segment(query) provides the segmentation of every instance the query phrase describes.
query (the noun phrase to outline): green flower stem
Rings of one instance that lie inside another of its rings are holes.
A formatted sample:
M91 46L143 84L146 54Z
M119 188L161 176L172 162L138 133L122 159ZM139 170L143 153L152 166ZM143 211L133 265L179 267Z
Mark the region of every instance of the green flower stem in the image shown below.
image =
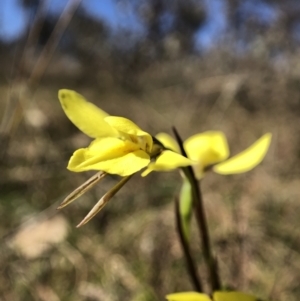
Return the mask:
M196 178L193 171L192 166L182 168L183 172L190 182L192 187L193 200L193 204L196 218L200 234L203 252L203 256L209 272L211 288L211 292L213 292L221 289L221 284L216 261L212 253L209 232L208 233L207 221L204 209L203 202L202 194ZM173 131L181 150L183 156L187 156L183 146L183 142L176 129L173 126Z
M185 256L187 268L193 284L195 290L199 292L203 292L203 289L202 284L199 277L198 272L191 254L188 242L185 236L181 219L180 214L179 204L179 200L176 197L175 204L175 213L177 230L179 235L180 242Z
M207 266L209 270L211 283L211 288L213 292L221 289L221 285L220 276L219 277L217 262L212 253L211 246L210 238L208 230L206 217L204 208L203 204L203 200L201 191L200 186L196 180L194 184L192 184L194 195L197 195L195 205L195 212L198 225L200 232L202 242L204 259L205 259Z

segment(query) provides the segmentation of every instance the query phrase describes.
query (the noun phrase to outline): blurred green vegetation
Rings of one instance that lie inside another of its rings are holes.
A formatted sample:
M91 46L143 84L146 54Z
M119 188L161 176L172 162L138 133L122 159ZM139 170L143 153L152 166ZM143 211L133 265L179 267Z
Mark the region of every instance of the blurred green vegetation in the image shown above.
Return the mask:
M54 27L60 23L41 14L29 24L29 34L10 44L1 44L0 95L1 128L0 232L2 240L0 251L0 298L5 301L34 300L51 301L64 300L163 300L167 293L192 289L185 267L174 224L174 198L179 192L181 180L178 172L166 173L154 173L145 178L135 175L128 183L91 222L79 229L74 228L100 197L117 181L117 177L109 177L60 213L55 209L66 195L94 173L72 173L66 170L67 161L75 149L86 146L90 141L72 125L63 113L57 98L57 91L61 88L74 89L112 115L120 115L132 119L143 129L153 134L163 131L170 133L171 126L176 126L183 139L198 132L215 129L224 131L228 138L232 154L238 153L266 132L273 132L273 140L270 151L262 164L248 174L224 177L209 173L202 184L213 245L216 252L224 285L275 300L298 300L300 276L299 232L300 194L299 186L300 170L300 71L298 46L287 23L298 20L297 14L282 9L282 19L268 26L244 22L247 30L243 38L235 20L238 1L227 1L231 6L229 13L232 22L228 35L231 39L223 39L208 52L196 53L193 43L193 31L203 25L206 13L202 6L193 11L190 6L174 12L178 17L177 26L159 34L159 17L168 7L167 2L149 1L147 24L148 34L139 41L130 43L132 36L121 31L113 37L104 23L90 18L79 8L72 19L59 29L60 36L50 38ZM199 249L199 242L196 238L192 246L197 258L201 275L207 278ZM247 41L247 49L241 55L234 47L242 38ZM39 1L23 1L29 7ZM50 47L56 44L52 54Z

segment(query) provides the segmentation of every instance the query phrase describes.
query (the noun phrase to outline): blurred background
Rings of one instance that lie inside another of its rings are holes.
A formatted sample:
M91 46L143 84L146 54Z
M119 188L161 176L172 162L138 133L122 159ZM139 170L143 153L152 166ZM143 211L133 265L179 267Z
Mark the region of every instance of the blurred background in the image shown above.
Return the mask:
M0 299L5 301L36 300L47 301L74 300L163 300L167 293L192 290L175 229L174 216L174 199L180 190L181 180L179 172L152 174L145 178L135 175L97 216L84 227L77 229L77 225L104 193L118 181L118 177L107 177L93 189L59 213L55 209L66 196L94 173L73 173L66 170L67 162L75 149L89 145L90 140L72 125L63 113L57 98L58 88L74 89L112 115L119 115L132 119L144 130L154 135L162 131L171 133L171 127L175 125L183 139L205 130L220 130L226 133L232 154L238 153L268 131L273 133L272 145L264 162L250 173L226 177L210 173L203 179L202 185L214 250L218 259L223 284L271 300L299 300L300 290L300 189L300 3L296 0L142 0L1 0L0 5L0 209ZM197 229L193 229L192 247L204 282L207 277L200 252Z

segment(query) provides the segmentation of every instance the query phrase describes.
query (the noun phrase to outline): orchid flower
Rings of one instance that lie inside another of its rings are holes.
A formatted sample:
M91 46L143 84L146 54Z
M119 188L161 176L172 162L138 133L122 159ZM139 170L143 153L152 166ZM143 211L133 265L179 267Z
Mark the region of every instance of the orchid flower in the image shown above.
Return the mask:
M67 167L70 171L77 172L81 172L91 170L101 171L94 176L68 196L59 207L59 210L73 201L93 186L107 174L115 174L124 177L112 190L99 201L90 213L89 219L93 217L122 186L126 183L130 176L136 173L149 165L152 161L157 163L157 171L166 171L193 164L193 161L171 150L167 150L164 146L149 134L141 129L132 121L123 117L110 116L105 112L93 104L89 102L81 95L72 90L62 89L58 95L60 102L65 113L72 123L84 133L88 136L94 139L88 147L76 150L70 159Z
M165 297L169 301L256 301L260 300L260 299L254 296L240 292L234 291L217 291L213 293L213 298L212 298L207 295L202 293L192 292L185 292L170 294Z
M262 161L266 154L270 144L272 135L268 133L264 135L248 148L240 153L228 159L230 153L226 137L221 131L208 131L203 133L197 134L190 137L183 143L184 150L189 158L198 163L193 165L195 175L198 180L202 179L208 170L212 170L217 173L224 175L243 173L252 169ZM180 196L180 213L184 236L188 242L190 238L190 228L192 208L192 187L187 178L183 176L183 184ZM176 141L169 135L165 133L159 133L156 137L166 148L180 153L179 147ZM159 169L158 163L153 161L143 173L144 176L155 170Z
M243 173L252 169L262 162L268 150L271 140L272 135L269 133L265 134L249 147L240 153L228 159L230 153L226 137L221 131L208 131L189 137L184 143L184 147L188 157L192 160L197 162L197 165L194 165L195 173L198 180L202 179L206 171L211 169L215 172L219 174L225 175ZM177 144L173 138L167 134L161 133L155 137L167 148L179 152ZM148 173L160 167L154 162L148 168L144 174Z
M82 96L74 91L64 89L59 91L59 99L63 109L68 118L84 133L94 139L90 145L86 148L82 148L74 152L70 160L67 168L72 171L79 172L90 170L100 170L110 174L116 174L122 176L128 176L133 174L148 166L152 159L156 161L158 166L157 170L169 170L179 168L177 167L192 165L192 161L170 150L165 150L162 145L154 142L152 136L138 127L135 123L123 117L110 116L106 113L91 103L86 101Z

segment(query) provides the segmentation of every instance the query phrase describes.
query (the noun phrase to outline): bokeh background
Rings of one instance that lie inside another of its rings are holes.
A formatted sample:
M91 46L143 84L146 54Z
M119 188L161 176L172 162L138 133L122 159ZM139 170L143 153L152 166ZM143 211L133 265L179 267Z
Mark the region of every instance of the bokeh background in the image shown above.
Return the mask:
M78 230L76 226L101 196L118 181L117 177L110 176L61 212L55 210L65 196L90 177L93 173L72 173L66 170L67 161L75 149L89 145L90 140L76 129L64 115L57 98L59 88L74 89L109 113L130 118L153 135L162 131L171 133L171 127L176 126L183 139L204 130L221 130L227 135L232 154L238 153L268 131L273 133L272 145L264 162L247 174L226 177L208 173L202 185L213 245L219 264L224 286L252 293L269 300L299 300L300 290L300 188L300 3L296 0L174 0L98 0L5 0L0 2L0 172L0 299L6 301L33 300L49 301L82 300L163 300L168 292L192 290L175 229L174 216L174 199L180 189L181 180L178 172L153 174L145 178L135 175L93 220ZM194 228L192 246L202 278L206 279L197 232Z

